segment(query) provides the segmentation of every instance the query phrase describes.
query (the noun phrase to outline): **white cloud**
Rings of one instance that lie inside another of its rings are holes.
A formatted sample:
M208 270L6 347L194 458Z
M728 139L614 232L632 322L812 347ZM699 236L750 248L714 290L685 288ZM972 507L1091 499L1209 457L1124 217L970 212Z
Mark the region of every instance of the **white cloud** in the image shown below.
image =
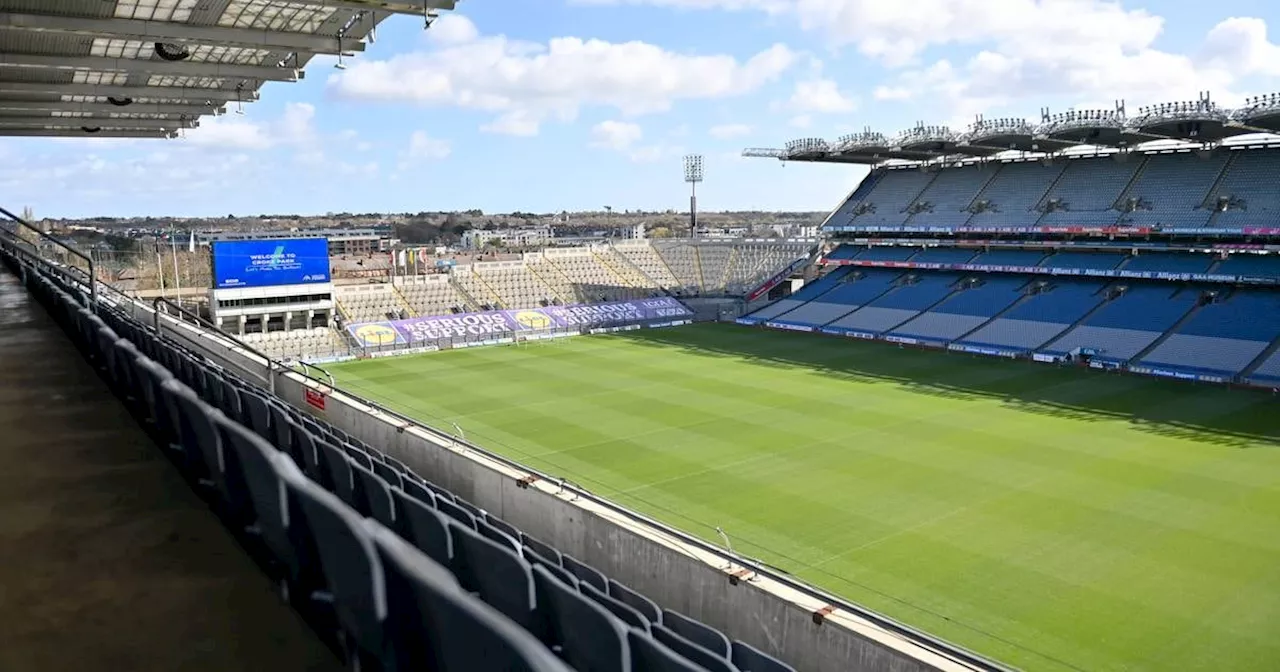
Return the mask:
M288 103L279 118L265 121L256 121L246 116L230 115L202 118L199 127L185 132L181 142L198 147L213 149L241 151L248 150L262 150L281 145L305 146L316 142L316 132L314 126L315 106L305 103Z
M524 110L518 110L502 114L492 122L482 125L480 129L484 132L523 137L536 136L539 130L540 119Z
M775 80L798 61L798 55L779 43L743 61L728 55L691 55L672 52L655 45L637 41L620 43L561 36L539 44L501 36L481 36L467 18L450 13L437 21L435 30L444 24L443 38L428 40L430 49L379 61L362 59L348 69L330 76L329 92L343 99L415 103L436 106L451 106L496 113L500 116L485 126L485 131L531 136L549 116L571 121L583 106L605 106L628 116L665 111L677 100L726 98L747 93Z
M1232 17L1213 26L1200 46L1176 53L1155 47L1166 23L1162 17L1119 0L918 0L898 3L881 0L575 0L581 4L601 5L630 4L694 10L752 11L794 21L800 28L824 37L833 48L849 44L863 54L902 72L874 88L873 97L881 102L928 98L931 106L945 110L938 116L959 119L1025 99L1043 103L1050 99L1093 100L1125 99L1131 106L1164 100L1192 98L1201 90L1210 90L1220 98L1234 98L1245 80L1253 76L1280 77L1280 47L1268 40L1266 22L1260 18ZM965 47L969 51L930 63L922 60L930 47Z
M620 151L630 148L633 144L641 139L643 135L643 131L637 124L610 120L598 123L591 130L592 146Z
M709 134L714 138L719 139L727 139L741 137L750 134L753 129L750 125L738 123L732 123L714 126L709 130Z
M813 120L811 115L803 114L792 117L788 122L790 126L800 129L806 129L812 126Z
M438 160L446 158L451 154L451 146L448 141L430 137L426 132L419 130L411 134L407 152L408 158L427 160Z
M845 113L853 111L858 107L855 100L840 91L835 81L828 79L814 79L797 82L788 103L789 108L798 112L825 113Z
M621 153L633 162L642 163L653 162L680 154L682 148L662 142L644 145L639 144L644 137L643 129L635 123L613 120L607 120L594 125L590 132L590 147Z

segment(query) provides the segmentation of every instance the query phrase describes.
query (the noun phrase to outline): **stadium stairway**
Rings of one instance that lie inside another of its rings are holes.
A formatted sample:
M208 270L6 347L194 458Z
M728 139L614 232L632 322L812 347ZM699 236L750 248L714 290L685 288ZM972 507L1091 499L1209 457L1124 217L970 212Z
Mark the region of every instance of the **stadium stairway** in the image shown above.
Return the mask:
M1130 365L1140 362L1153 352L1172 336L1178 332L1182 327L1196 316L1204 305L1201 301L1197 300L1195 304L1175 323L1149 345L1144 348L1126 362Z
M400 290L394 283L390 284L392 294L393 294L400 309L404 310L406 315L414 316L418 316L418 311L414 310L412 306Z
M886 334L891 334L921 316L931 312L963 290L956 288L954 284L951 290L940 298L930 304L922 310L908 318L880 332ZM964 277L957 279L955 284L957 285L964 281Z
M451 271L449 274L449 281L455 291L466 301L468 310L476 311L480 310L480 303L476 299L463 285Z
M279 602L271 584L192 491L50 317L31 297L19 280L0 265L0 461L0 548L5 549L0 571L0 670L109 670L217 672L229 670L341 670L338 659L291 609Z
M1061 338L1068 333L1085 323L1114 299L1110 294L1113 290L1113 286L1109 285L1100 290L1108 294L1078 319L1071 323L1064 329L1042 343L1036 346L1033 351L1039 351L1045 347Z
M1268 347L1240 371L1240 377L1246 379L1250 377L1264 364L1268 362L1277 351L1280 351L1280 336L1277 336Z
M1035 296L1027 291L1031 283L1029 281L1028 285L1023 287L1021 296L997 312L984 322L965 332L953 339L948 343L963 343L968 337L1005 316L1009 312L1022 305Z

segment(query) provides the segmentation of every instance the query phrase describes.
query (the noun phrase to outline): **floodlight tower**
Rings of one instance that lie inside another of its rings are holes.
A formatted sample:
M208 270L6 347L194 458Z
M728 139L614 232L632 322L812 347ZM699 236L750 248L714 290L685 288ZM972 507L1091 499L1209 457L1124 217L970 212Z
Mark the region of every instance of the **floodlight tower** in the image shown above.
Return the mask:
M685 155L683 159L684 175L684 180L691 185L690 212L690 238L696 237L697 208L696 197L696 185L703 181L704 170L703 165L703 156L699 154Z

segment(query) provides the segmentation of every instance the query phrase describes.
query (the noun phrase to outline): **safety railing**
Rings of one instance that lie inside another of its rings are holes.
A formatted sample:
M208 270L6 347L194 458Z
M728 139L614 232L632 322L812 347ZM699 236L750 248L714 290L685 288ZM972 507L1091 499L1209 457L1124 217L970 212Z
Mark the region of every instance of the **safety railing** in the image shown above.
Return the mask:
M160 297L151 303L153 326L159 337L164 335L164 317L176 319L167 309L177 310L179 316L190 318L189 325L211 340L220 339L263 360L267 368L266 378L273 393L277 375L295 375L329 388L354 403L401 422L405 428L414 427L431 435L446 445L460 446L508 468L557 485L561 492L589 502L633 523L653 530L681 545L716 557L736 567L856 616L882 631L901 637L934 654L974 670L1008 672L1009 668L964 648L936 638L905 624L870 610L797 579L785 571L711 543L599 496L566 478L544 472L476 445L462 436L427 425L420 420L392 410L337 386L332 374L318 366L309 364L301 371L289 367L221 330L212 322L166 298ZM45 261L43 266L50 271L70 277L72 269ZM309 368L322 373L327 379L320 379L308 373ZM124 311L126 307L113 300L111 307ZM133 308L139 307L139 301L125 296ZM90 291L91 301L99 302L98 293ZM141 323L135 310L129 309L130 316ZM93 262L84 255L67 248L78 257ZM2 213L17 221L22 221L1 209ZM91 288L100 283L88 282ZM42 239L51 239L41 232Z

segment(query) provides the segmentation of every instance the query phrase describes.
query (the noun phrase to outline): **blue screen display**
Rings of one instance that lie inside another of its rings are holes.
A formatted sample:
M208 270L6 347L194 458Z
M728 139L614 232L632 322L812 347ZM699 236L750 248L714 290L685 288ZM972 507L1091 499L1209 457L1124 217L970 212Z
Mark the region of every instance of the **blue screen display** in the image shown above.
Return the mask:
M220 289L320 283L331 281L327 240L320 238L212 242L212 252L215 287Z

